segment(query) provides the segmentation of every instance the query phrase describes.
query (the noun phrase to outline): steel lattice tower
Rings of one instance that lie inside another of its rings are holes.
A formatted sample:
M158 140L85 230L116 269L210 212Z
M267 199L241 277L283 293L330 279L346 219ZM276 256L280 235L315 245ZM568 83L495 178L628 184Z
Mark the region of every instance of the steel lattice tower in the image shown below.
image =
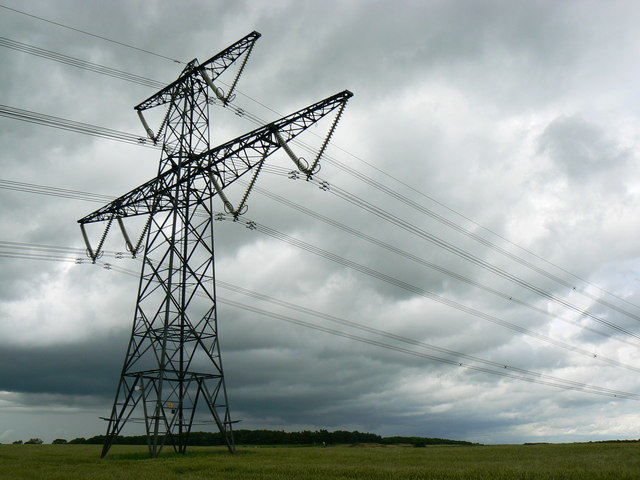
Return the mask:
M253 32L202 64L194 60L185 67L177 80L135 107L150 138L162 146L158 176L78 221L90 256L94 262L100 256L103 242L114 219L119 223L128 249L135 256L146 236L132 332L108 425L102 456L106 454L128 420L144 421L150 455L155 458L167 442L179 453L185 453L197 410L209 412L232 454L235 448L218 338L213 241L213 197L218 194L228 211L236 217L241 214L249 192L267 156L282 147L307 177L312 175L351 93L347 90L214 148L209 145L209 108L216 100L225 105L232 100L235 87L253 47L260 34ZM287 142L335 109L336 117L314 162L310 167L293 154ZM239 205L235 209L223 191L229 185L253 169L253 178ZM148 219L137 245L132 245L122 218L147 214ZM149 128L142 111L164 105L166 113L157 135ZM227 95L213 83L235 61L240 67ZM108 222L97 249L92 249L84 225L94 222Z

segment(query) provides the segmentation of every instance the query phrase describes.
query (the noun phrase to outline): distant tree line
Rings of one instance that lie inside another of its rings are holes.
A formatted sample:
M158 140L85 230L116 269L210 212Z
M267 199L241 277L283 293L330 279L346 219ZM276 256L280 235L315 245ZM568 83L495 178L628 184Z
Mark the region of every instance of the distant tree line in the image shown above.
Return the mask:
M417 447L432 445L463 445L470 446L479 444L466 441L445 439L441 438L419 437L391 436L393 437L383 437L380 443L385 444L411 444Z
M323 429L315 431L286 432L281 430L234 430L234 437L236 445L319 445L368 443L387 444L410 444L418 447L429 445L474 445L470 442L437 438L396 436L390 437L383 437L377 434L354 431L346 431L340 430L332 432ZM225 445L224 439L219 432L192 432L189 437L189 445L198 446ZM114 444L141 445L146 445L148 438L144 435L137 436L119 436L114 440ZM66 443L73 444L104 444L105 435L98 435L88 438L76 438ZM58 439L55 443L64 443Z
M23 442L22 440L18 440L13 442L13 444L43 444L43 440L39 438L32 438L28 440Z

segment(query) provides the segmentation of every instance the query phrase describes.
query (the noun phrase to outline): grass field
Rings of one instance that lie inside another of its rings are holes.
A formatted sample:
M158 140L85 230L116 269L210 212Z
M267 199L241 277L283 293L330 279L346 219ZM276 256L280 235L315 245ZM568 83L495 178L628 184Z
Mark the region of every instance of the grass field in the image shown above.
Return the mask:
M463 447L459 446L434 446L425 448L369 446L293 447L239 447L237 454L232 456L225 449L214 447L193 447L187 455L180 456L167 453L156 459L148 459L145 448L138 446L114 446L106 459L99 459L100 447L87 445L0 445L0 480L25 479L88 479L153 480L176 479L279 479L317 480L340 479L529 479L551 480L570 479L581 480L604 479L619 480L640 478L640 443L608 443L601 444L524 445Z

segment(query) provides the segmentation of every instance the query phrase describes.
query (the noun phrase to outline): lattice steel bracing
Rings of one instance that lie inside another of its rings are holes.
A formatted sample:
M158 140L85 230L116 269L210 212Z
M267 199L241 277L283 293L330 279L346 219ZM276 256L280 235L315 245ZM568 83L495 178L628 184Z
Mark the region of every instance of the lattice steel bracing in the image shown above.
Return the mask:
M114 441L128 421L141 420L145 426L150 455L156 457L167 443L180 453L185 453L197 413L207 413L209 423L215 423L231 452L235 450L218 336L214 266L213 197L219 195L227 209L238 216L249 192L235 209L223 191L226 187L251 170L259 170L266 157L283 147L301 170L310 176L351 94L347 90L214 148L209 145L210 106L214 98L226 105L231 100L236 83L259 34L253 32L201 65L195 60L187 65L177 80L135 107L150 138L163 146L157 176L107 205L79 220L90 258L96 261L113 220L119 223L129 250L135 255L144 237L134 247L125 229L123 218L140 215L149 216L143 233L146 237L132 332L108 425L102 456L106 455ZM314 164L308 167L293 155L287 143L326 115L336 110L336 118ZM167 110L157 135L150 129L142 111L163 105ZM85 224L107 221L107 227L96 249L92 248L85 230ZM234 62L240 66L227 95L213 83Z

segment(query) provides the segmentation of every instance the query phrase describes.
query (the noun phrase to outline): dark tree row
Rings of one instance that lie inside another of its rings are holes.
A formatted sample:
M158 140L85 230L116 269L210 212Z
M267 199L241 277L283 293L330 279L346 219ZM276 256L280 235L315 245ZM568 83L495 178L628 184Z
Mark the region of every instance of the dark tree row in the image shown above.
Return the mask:
M287 432L280 430L234 430L234 437L237 445L321 445L366 443L389 444L411 444L417 446L454 444L463 445L471 445L470 442L435 438L413 437L382 437L376 434L354 431L350 432L340 430L332 432L322 429L315 431ZM196 446L224 445L224 440L219 432L191 432L188 444ZM138 436L120 436L115 439L114 444L143 445L148 441L145 435ZM105 436L101 435L88 438L75 438L67 443L71 444L103 444Z

